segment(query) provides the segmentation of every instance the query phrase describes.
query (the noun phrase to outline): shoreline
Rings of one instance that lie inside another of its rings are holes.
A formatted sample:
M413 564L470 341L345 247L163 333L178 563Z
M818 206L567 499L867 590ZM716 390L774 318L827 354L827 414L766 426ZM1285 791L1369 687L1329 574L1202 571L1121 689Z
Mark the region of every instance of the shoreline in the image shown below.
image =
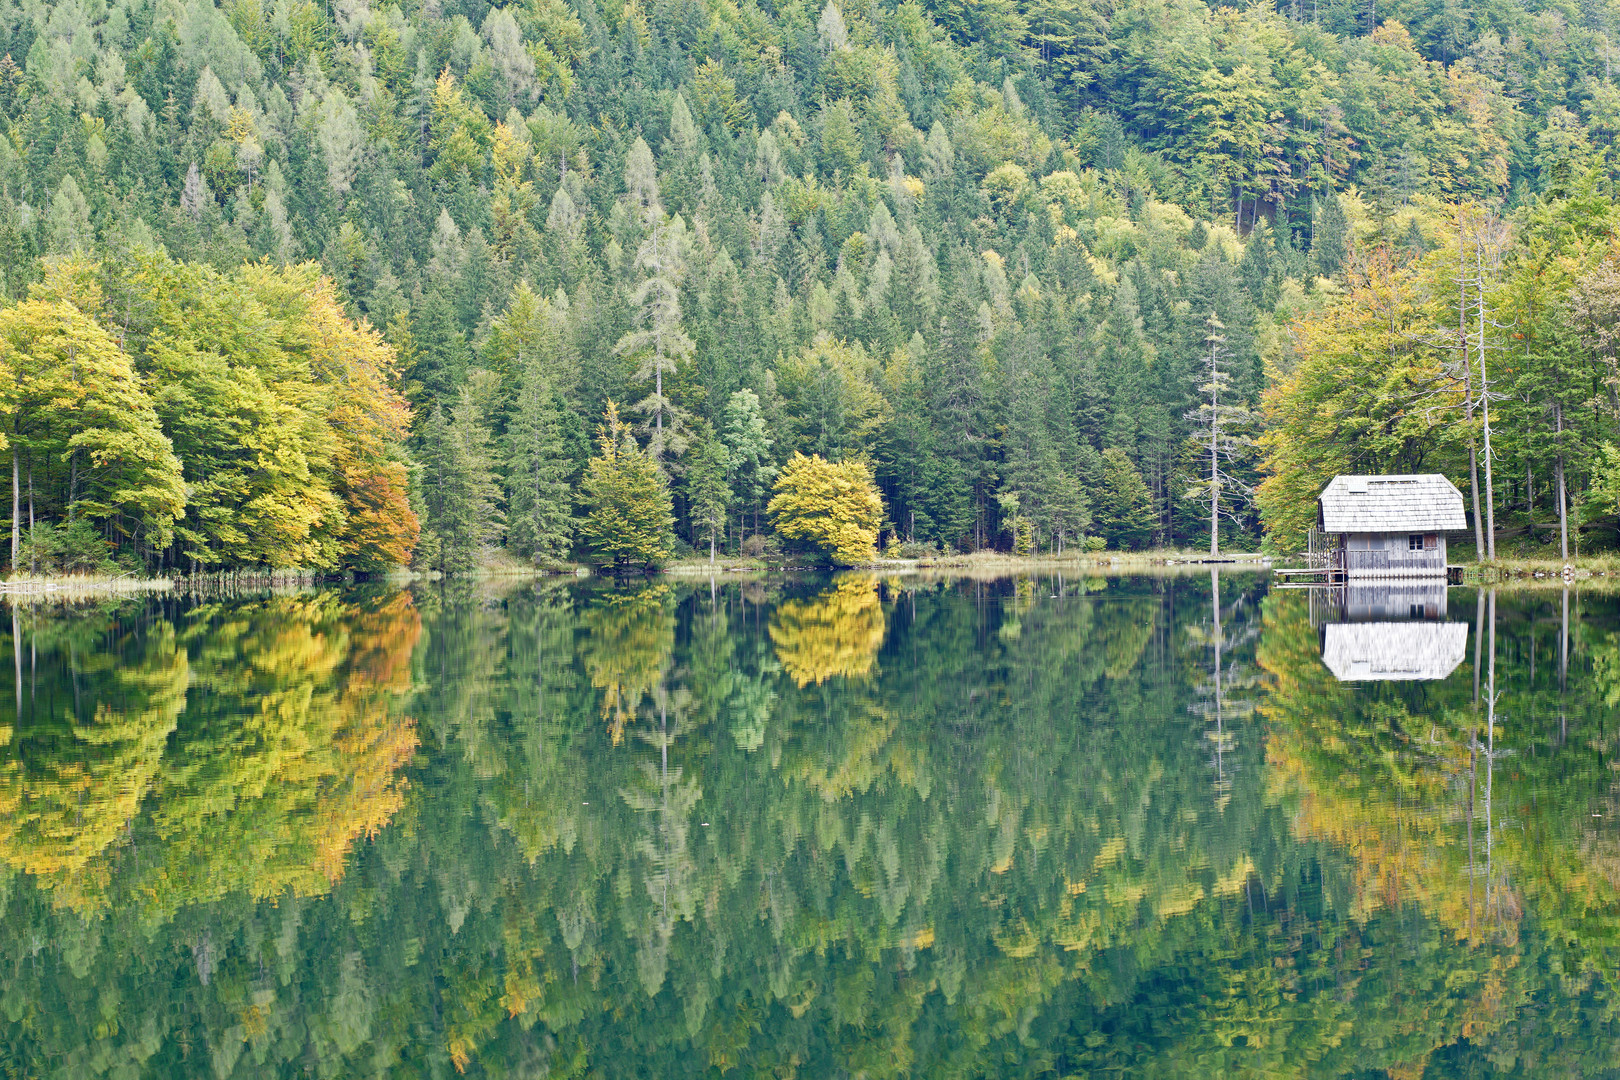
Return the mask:
M1063 573L1112 576L1132 574L1264 573L1297 561L1248 551L1211 557L1204 553L1165 549L1151 551L1027 556L990 552L912 559L888 559L847 567L735 558L675 560L642 578L699 579L728 575L751 579L781 575L862 573L880 576L963 577L990 579L1036 574ZM342 584L297 570L180 577L89 576L31 577L0 580L0 599L12 601L88 600L164 592L256 591L265 588L318 587ZM1558 587L1579 583L1620 587L1620 558L1602 556L1571 561L1571 574L1566 578L1559 560L1517 559L1465 564L1459 586ZM566 578L609 577L581 564L530 568L495 559L466 580L481 585ZM442 582L437 575L398 571L375 578L397 586Z

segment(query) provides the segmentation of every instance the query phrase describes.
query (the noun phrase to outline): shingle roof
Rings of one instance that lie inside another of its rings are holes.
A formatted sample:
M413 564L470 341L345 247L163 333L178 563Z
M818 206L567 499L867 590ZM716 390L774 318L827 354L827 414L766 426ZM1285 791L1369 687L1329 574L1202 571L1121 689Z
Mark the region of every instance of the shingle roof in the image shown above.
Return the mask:
M1461 531L1468 527L1461 492L1444 476L1437 473L1375 476L1336 476L1319 495L1322 527L1326 532L1420 532Z
M1337 623L1324 626L1322 661L1339 681L1395 681L1445 679L1458 667L1466 656L1469 626L1463 622L1414 621L1410 622Z

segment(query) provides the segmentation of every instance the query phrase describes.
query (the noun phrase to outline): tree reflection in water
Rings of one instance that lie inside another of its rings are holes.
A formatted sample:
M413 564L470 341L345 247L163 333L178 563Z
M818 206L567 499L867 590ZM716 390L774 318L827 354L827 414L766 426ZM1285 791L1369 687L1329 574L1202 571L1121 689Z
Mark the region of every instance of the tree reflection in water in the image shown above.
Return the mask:
M1451 594L1450 612L1475 614L1468 657L1446 679L1340 683L1325 665L1307 598L1242 576L978 582L831 580L728 585L541 583L502 593L308 594L215 605L140 603L67 619L22 611L11 639L21 709L0 695L0 898L0 1055L26 1072L96 1075L438 1075L1065 1076L1597 1075L1614 1069L1620 794L1611 766L1620 689L1620 603L1598 596Z

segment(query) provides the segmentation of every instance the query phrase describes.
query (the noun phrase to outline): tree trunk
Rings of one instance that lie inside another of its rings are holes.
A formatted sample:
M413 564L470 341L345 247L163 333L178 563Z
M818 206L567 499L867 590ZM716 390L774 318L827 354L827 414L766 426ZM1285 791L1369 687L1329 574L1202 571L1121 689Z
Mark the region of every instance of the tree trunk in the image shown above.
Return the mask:
M37 547L35 543L35 517L34 488L31 462L28 472L28 499L30 556L31 554L30 569L31 574L37 573Z
M1526 469L1526 506L1529 534L1534 542L1537 535L1534 519L1534 497L1533 474L1533 464L1527 462Z
M1566 489L1565 484L1565 463L1563 449L1561 444L1562 418L1561 405L1555 405L1555 414L1559 439L1559 451L1556 463L1557 481L1557 493L1560 537L1561 559L1567 564L1569 560Z
M1466 305L1465 246L1462 216L1459 208L1459 266L1458 270L1459 292L1459 343L1463 354L1465 391L1464 404L1466 421L1471 425L1474 415L1474 401L1472 391L1472 365L1467 336ZM1470 426L1469 454L1471 497L1476 545L1476 562L1486 559L1486 546L1480 509L1477 449L1473 433Z
M15 442L13 442L12 453L13 476L12 481L11 542L10 557L10 566L13 574L17 573L20 547L20 480L18 450Z
M1476 449L1471 437L1469 449L1471 496L1476 547L1476 562L1485 559L1485 548L1479 496L1479 484Z
M1484 304L1483 252L1480 246L1476 244L1476 263L1479 293L1478 318L1479 352L1480 365L1484 460L1486 488L1486 516L1488 557L1494 562L1496 556L1494 518L1494 495L1488 384L1486 361Z

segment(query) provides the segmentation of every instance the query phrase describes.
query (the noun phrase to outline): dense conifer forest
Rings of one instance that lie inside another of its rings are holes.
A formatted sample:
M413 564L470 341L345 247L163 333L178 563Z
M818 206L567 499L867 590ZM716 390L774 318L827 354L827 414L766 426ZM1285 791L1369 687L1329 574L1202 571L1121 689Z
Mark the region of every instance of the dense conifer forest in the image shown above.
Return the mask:
M424 567L455 575L500 547L522 560L652 565L678 554L809 547L842 562L882 549L1046 551L1208 543L1215 500L1224 541L1294 549L1318 484L1336 471L1441 470L1479 507L1484 543L1612 543L1620 504L1620 272L1612 184L1620 98L1612 73L1620 8L1543 3L1284 3L1233 9L1184 0L1000 0L811 5L769 0L295 2L291 0L26 0L0 9L0 413L12 475L12 570Z

